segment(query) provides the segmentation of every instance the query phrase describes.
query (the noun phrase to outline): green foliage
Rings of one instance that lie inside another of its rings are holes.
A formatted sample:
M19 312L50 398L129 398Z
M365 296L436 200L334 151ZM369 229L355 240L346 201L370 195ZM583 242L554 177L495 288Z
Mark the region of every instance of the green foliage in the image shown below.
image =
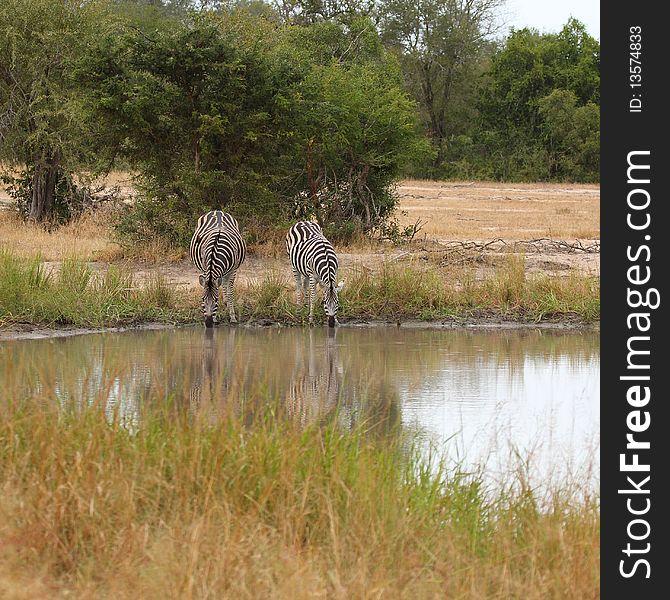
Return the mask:
M339 25L329 24L314 26L308 31L290 35L285 53L305 45L301 42L307 37L308 55L301 59L305 75L286 89L288 114L296 117L286 126L293 127L289 170L295 183L298 216L304 218L315 217L326 228L348 227L347 223L354 223L361 231L370 231L382 225L389 217L397 202L392 187L404 162L428 150L417 136L413 102L401 90L400 72L397 63L383 53L370 22L362 20L357 22L358 30L346 34ZM336 58L343 48L351 50L353 41L359 44L348 63ZM328 34L317 38L322 42L309 46L320 32ZM325 51L325 45L334 48L329 52Z
M407 88L416 100L419 107L422 128L432 145L433 153L421 162L408 165L414 176L439 177L441 167L447 156L450 138L467 133L475 117L476 82L494 48L492 37L496 30L496 16L502 0L474 0L467 2L445 2L441 0L383 0L380 6L382 34L385 43L399 55Z
M136 207L125 215L118 230L134 243L160 238L175 245L187 244L195 217L211 207L229 208L242 198L262 199L267 194L254 169L269 158L271 132L268 126L267 88L255 67L263 66L248 57L232 38L222 35L213 18L195 16L184 22L164 18L159 28L144 31L124 22L100 42L99 52L91 56L85 76L89 85L99 91L96 111L116 140L121 153L141 174L136 183L143 193Z
M565 89L574 93L580 106L590 102L599 103L599 44L586 33L583 25L572 18L559 34L540 34L533 30L525 29L513 32L502 49L494 56L490 73L491 82L482 98L481 106L484 119L493 122L504 118L504 123L534 128L540 126L537 112L539 99L549 94L556 89Z
M206 209L215 207L228 208L242 203L250 212L266 210L269 196L268 181L258 175L272 158L276 137L272 122L272 92L266 64L257 51L240 41L239 36L222 30L220 21L209 15L196 15L181 21L165 19L160 28L146 32L123 23L120 30L101 40L99 52L91 55L85 76L89 85L98 91L96 111L116 137L121 152L141 173L138 183L144 195L137 215L149 227L158 215L180 230ZM152 234L164 237L160 221ZM177 241L184 241L177 232Z
M599 44L585 32L584 26L572 18L559 34L542 34L526 29L514 32L493 59L488 81L482 89L479 104L481 124L475 138L478 144L473 153L485 153L498 159L491 174L495 178L504 179L597 181L599 177Z
M559 34L543 34L527 29L515 31L497 46L490 35L493 30L491 16L496 2L476 2L477 10L469 15L459 15L460 7L428 0L415 4L399 0L384 2L383 36L386 42L399 53L406 85L419 104L421 121L434 150L432 157L408 162L404 172L409 176L431 178L519 180L524 181L561 180L593 182L599 180L599 43L587 34L582 24L571 18ZM570 125L559 136L558 124L561 119Z
M580 181L597 181L600 164L600 144L599 140L600 122L600 114L598 106L592 102L578 107L576 95L570 90L556 89L548 95L541 98L538 103L538 112L541 118L545 145L548 149L551 162L549 167L551 175L558 178Z
M373 0L271 0L271 3L284 22L294 24L308 25L330 21L348 24L362 15L369 16L375 12L377 1Z
M402 90L398 63L385 53L373 24L365 18L352 19L348 27L335 23L320 23L308 26L280 27L241 9L220 14L202 13L176 19L166 17L160 28L144 30L123 22L101 39L81 72L81 79L96 93L95 112L107 128L109 140L139 172L140 202L120 220L118 232L133 243L160 238L180 247L187 244L197 216L214 207L229 210L244 223L261 217L272 223L314 217L329 229L354 226L361 231L370 231L387 220L397 200L391 189L403 163L424 150L416 134L414 105Z
M73 76L79 59L87 50L87 44L95 34L97 20L102 14L98 2L83 3L73 0L4 0L0 5L0 161L26 170L16 183L18 196L24 204L21 208L34 220L51 220L68 216L63 207L69 203L77 203L77 191L71 184L73 174L83 170L96 171L106 151L95 144L96 126L87 119L82 93ZM72 191L70 199L62 197L66 186Z
M499 0L476 0L470 3L346 0L279 0L273 3L173 0L5 0L0 6L0 162L25 171L10 183L22 213L36 220L63 221L76 213L84 192L72 183L109 170L116 160L139 175L136 182L141 192L136 208L123 217L118 230L129 243L161 239L179 247L186 244L197 215L211 208L229 209L244 222L286 223L299 218L315 218L336 237L384 230L396 203L392 183L401 176L597 181L599 174L599 44L572 18L560 33L546 35L527 29L513 32L499 47L494 38Z

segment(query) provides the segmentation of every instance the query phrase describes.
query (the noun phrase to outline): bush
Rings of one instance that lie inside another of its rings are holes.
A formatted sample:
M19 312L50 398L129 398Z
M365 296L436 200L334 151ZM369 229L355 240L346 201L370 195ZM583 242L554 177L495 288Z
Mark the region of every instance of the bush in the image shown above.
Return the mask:
M90 205L90 190L85 186L76 184L72 176L61 169L57 171L53 206L53 210L46 223L51 226L64 224L74 219L82 214L86 207ZM7 186L7 193L16 203L16 207L22 218L27 219L30 213L33 193L33 174L35 170L31 167L27 167L20 172L18 176L0 175L0 181Z
M407 157L422 150L415 123L415 106L402 89L401 75L397 61L383 50L374 26L364 18L346 27L332 22L283 28L241 10L220 14L204 13L170 21L151 34L126 27L101 39L99 52L89 58L83 77L96 91L94 111L107 126L125 158L140 172L140 198L118 223L117 232L132 244L160 239L178 247L187 244L198 216L210 209L230 211L241 222L262 220L268 225L312 217L337 237L370 231L386 222L398 201L392 188Z

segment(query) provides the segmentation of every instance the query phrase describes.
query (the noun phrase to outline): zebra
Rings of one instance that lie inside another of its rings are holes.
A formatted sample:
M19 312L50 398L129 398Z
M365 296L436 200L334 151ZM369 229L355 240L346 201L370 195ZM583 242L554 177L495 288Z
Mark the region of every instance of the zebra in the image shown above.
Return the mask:
M198 220L196 229L190 244L190 259L200 271L199 282L203 289L202 309L206 328L213 327L218 309L219 287L224 284L231 324L236 322L233 300L233 286L237 270L246 257L246 245L241 235L237 221L229 214L220 210L213 210L202 215Z
M335 319L339 305L338 294L344 284L343 280L336 285L336 278L338 266L338 259L333 247L323 234L320 226L316 223L305 221L299 221L290 227L286 237L286 248L291 262L296 284L296 302L298 306L302 306L309 287L309 324L313 325L313 307L317 283L324 289L324 309L328 318L328 326L332 328L335 324Z

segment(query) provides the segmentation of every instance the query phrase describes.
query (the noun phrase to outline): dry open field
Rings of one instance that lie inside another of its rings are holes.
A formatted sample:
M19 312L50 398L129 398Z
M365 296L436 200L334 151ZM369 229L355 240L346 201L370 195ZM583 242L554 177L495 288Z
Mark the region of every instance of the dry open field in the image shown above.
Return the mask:
M402 226L420 224L413 244L403 247L370 244L337 249L343 272L355 268L374 269L384 261L410 261L441 266L449 264L470 264L476 276L483 275L492 261L512 252L525 254L527 272L544 272L559 276L575 271L598 275L599 268L600 189L598 185L574 184L471 182L443 182L410 180L401 182L398 187L400 201L396 217ZM78 255L104 269L109 262L123 261L123 252L113 240L104 215L94 215L50 233L37 226L23 224L9 211L0 211L0 247L24 255L40 253L48 263L56 268L63 256ZM237 279L243 284L255 281L271 269L290 277L287 261L280 250L275 252L251 252ZM177 285L195 286L198 274L183 254L161 261L160 269L167 278ZM157 268L155 264L134 260L131 266L140 279ZM132 194L131 182L120 173L108 180L126 194ZM9 199L4 189L0 189L0 201L6 205Z
M414 223L418 219L426 223L421 232L432 238L452 240L489 240L493 238L501 238L509 240L526 240L538 238L565 239L599 239L600 214L599 210L600 190L599 185L573 184L538 184L518 183L405 181L397 188L401 199L399 220L404 224Z

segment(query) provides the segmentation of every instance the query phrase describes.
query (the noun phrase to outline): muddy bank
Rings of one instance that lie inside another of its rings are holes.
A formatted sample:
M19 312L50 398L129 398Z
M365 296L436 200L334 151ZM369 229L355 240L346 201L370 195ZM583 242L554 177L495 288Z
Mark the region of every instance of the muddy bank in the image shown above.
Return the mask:
M135 331L146 330L159 330L176 328L177 325L170 323L151 322L127 326L113 326L109 327L93 328L74 326L67 326L49 327L27 324L16 324L0 327L0 342L5 341L23 339L36 339L69 337L94 333Z
M579 319L566 319L559 321L533 322L514 321L493 317L486 317L477 319L439 320L426 321L414 320L373 320L351 319L343 320L338 324L338 328L363 328L394 327L404 329L426 329L449 330L459 329L480 330L494 330L535 329L561 331L599 331L599 324L586 322ZM49 327L25 324L13 324L0 328L0 342L13 340L32 339L59 338L98 333L173 329L189 327L205 327L199 322L180 324L161 322L150 322L133 325L93 328L70 326ZM283 328L308 327L304 325L261 318L247 321L234 325L227 323L220 324L216 327L262 328L267 327ZM325 328L325 324L314 325Z

